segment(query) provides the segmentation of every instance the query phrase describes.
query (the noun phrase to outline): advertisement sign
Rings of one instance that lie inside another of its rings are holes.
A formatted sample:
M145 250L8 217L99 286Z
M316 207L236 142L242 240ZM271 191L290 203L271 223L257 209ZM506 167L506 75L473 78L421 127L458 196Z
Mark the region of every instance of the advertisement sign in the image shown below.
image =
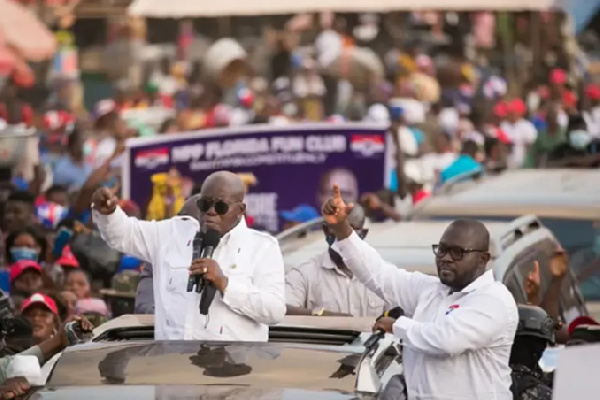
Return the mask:
M384 186L385 164L385 128L377 126L360 124L299 124L286 126L259 125L167 135L158 137L133 139L128 142L123 174L123 196L135 201L147 214L151 203L160 204L160 190L153 185L159 175L179 176L200 185L206 177L215 171L226 170L242 174L250 174L256 181L246 196L247 214L253 218L255 223L273 232L281 228L280 211L291 210L300 205L309 205L319 210L324 200L330 196L332 184L337 183L347 201L357 201L361 193L380 190Z

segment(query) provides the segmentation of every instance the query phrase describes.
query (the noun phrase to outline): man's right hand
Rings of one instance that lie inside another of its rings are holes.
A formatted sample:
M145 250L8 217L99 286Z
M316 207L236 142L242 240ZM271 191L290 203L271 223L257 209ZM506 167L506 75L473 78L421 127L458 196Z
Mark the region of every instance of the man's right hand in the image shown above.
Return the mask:
M341 193L337 184L333 184L333 196L325 202L322 208L322 213L324 220L330 227L337 239L341 240L344 239L352 234L353 230L347 220L348 214L353 210L353 203L346 204L342 198Z
M104 187L97 189L92 196L92 208L104 215L111 215L115 210L118 203L118 199L115 194L115 190Z

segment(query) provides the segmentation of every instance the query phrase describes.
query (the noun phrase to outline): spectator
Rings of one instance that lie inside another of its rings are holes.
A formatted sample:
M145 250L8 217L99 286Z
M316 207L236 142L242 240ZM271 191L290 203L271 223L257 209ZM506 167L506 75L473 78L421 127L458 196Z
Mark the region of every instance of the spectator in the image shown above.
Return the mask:
M368 290L364 285L354 278L353 274L346 266L341 256L330 247L326 251L298 266L286 274L286 296L287 314L324 316L333 315L341 315L361 317L371 316L376 317L384 312L384 301L374 293ZM349 216L349 221L355 231L363 240L369 231L365 227L366 216L362 207L356 205ZM331 246L336 239L325 224L323 228L327 244Z
M40 293L35 293L24 301L21 310L22 314L31 322L33 330L33 344L38 345L51 337L57 333L60 327L60 318L58 308L55 301L47 295Z
M25 298L42 289L43 287L43 279L42 277L43 271L41 267L36 261L24 260L15 262L11 267L10 272L11 296L24 296Z
M485 159L484 164L485 172L489 175L499 174L508 168L507 161L508 148L507 143L498 138L493 137L485 139L484 148Z
M18 230L24 229L32 225L35 220L35 197L31 193L23 191L15 191L9 195L4 210L3 227L5 231L9 233Z
M84 153L83 149L84 143L81 131L75 129L69 136L67 146L68 153L61 157L54 166L53 171L53 180L54 184L63 185L69 187L81 187L86 181L92 173L93 169L84 159Z
M74 293L78 300L86 299L91 297L91 290L90 279L86 273L86 272L80 269L72 269L66 277L65 289Z
M524 168L536 168L545 166L548 155L550 153L557 147L565 143L566 139L565 133L559 122L559 114L555 108L550 108L546 114L545 123L545 130L540 133L530 149L524 164Z
M461 153L457 159L447 168L442 171L440 175L440 183L446 183L452 179L467 175L471 176L474 173L482 173L483 169L482 165L476 161L477 155L477 145L473 140L468 140L463 143Z
M526 110L524 103L521 99L516 99L508 104L508 120L499 126L507 135L510 140L513 144L512 152L509 165L514 168L518 168L522 166L526 155L530 146L537 140L538 133L533 124L525 118Z
M567 142L554 148L549 154L546 166L550 168L597 168L600 164L600 139L595 139L588 130L587 125L581 115L575 115L570 118L568 127Z
M39 234L38 230L32 227L29 227L22 230L14 231L7 236L6 240L5 249L6 253L5 257L8 264L26 260L38 262L45 259L45 252L47 247L45 239Z
M69 207L69 193L66 186L55 184L46 190L45 196L45 200L48 202L54 203L63 207Z

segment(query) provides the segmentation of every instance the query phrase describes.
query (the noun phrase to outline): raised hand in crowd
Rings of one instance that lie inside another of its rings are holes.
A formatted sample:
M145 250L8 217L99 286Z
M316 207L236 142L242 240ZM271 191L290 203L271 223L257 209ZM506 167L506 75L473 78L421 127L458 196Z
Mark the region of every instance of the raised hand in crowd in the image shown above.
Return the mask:
M101 187L95 191L92 197L92 208L104 215L111 215L115 210L118 204L118 199L116 195L116 191L118 190L118 187L111 188Z

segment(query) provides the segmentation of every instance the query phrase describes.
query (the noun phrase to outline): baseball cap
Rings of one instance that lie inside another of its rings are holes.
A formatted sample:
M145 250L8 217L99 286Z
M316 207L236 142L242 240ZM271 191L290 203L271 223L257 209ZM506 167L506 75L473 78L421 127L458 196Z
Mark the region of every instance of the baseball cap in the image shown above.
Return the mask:
M109 315L108 308L104 300L95 298L90 298L86 299L78 300L75 307L75 315L95 314L105 316Z
M32 269L37 271L41 273L42 269L40 265L36 261L28 260L21 260L14 263L10 269L10 273L9 278L11 284L27 270Z
M586 85L585 92L586 94L590 99L595 100L600 100L600 85L591 84L587 86Z
M60 258L56 261L56 264L60 265L62 267L77 268L81 267L80 266L76 258L72 252L70 248L70 246L65 246L62 251Z
M101 289L100 292L104 295L114 297L135 298L140 277L139 271L125 270L114 275L112 281L110 289Z
M551 71L550 76L550 82L553 84L561 85L566 83L567 81L567 74L565 70L560 69L556 68Z
M315 219L319 217L319 213L312 207L308 205L301 205L289 211L281 211L281 217L285 220L289 222L305 223L311 220Z
M34 305L42 305L51 311L54 315L59 315L57 306L54 300L48 296L44 294L40 293L35 293L24 301L22 307L21 312L23 313L29 308Z

